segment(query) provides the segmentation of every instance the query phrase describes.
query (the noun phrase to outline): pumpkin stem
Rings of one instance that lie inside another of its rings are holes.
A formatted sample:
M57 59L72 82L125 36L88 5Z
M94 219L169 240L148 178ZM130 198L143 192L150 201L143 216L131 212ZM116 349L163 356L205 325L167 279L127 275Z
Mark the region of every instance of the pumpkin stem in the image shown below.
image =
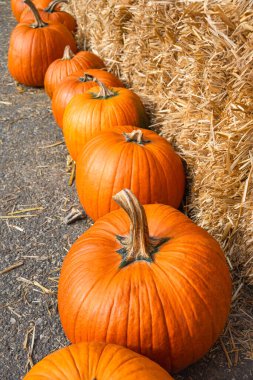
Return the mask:
M49 13L53 13L55 10L56 5L60 3L66 3L67 5L68 1L69 0L54 0L50 2L48 6L44 9L44 11Z
M115 96L115 92L111 91L107 86L97 79L95 79L95 82L97 82L100 88L100 90L96 97L98 98L102 98L105 99L110 97Z
M67 45L64 50L64 51L63 55L62 60L68 60L72 59L75 55L72 51L69 45Z
M118 94L116 92L111 90L103 83L94 76L90 74L89 73L90 78L93 78L92 80L97 83L100 88L100 91L96 94L94 94L94 98L97 99L99 98L106 99L114 96ZM88 79L90 80L92 79Z
M168 240L167 238L154 238L149 236L149 232L147 219L145 211L143 207L133 193L129 189L125 189L113 196L114 201L127 213L130 219L130 232L128 236L117 236L117 240L119 241L123 248L118 251L124 257L119 267L123 267L134 261L143 260L150 262L153 262L152 255L157 252L159 246Z
M38 11L34 4L33 4L31 0L24 0L24 2L31 10L35 18L35 23L30 25L30 27L35 28L41 28L49 25L48 24L42 20Z
M134 142L140 145L144 145L151 142L150 140L144 140L143 136L143 132L140 130L135 130L129 133L123 133L124 136L127 142Z

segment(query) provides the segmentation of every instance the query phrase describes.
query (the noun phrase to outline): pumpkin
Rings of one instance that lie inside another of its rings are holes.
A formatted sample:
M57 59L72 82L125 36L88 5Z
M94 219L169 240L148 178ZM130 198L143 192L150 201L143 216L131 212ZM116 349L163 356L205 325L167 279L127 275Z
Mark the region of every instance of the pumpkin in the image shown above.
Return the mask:
M88 69L86 70L81 70L77 71L66 78L57 86L53 93L52 104L52 108L53 114L57 123L60 128L62 128L63 116L66 107L70 101L75 95L84 93L96 85L93 77L97 78L107 86L124 87L123 83L116 77L112 74L106 71L97 69Z
M23 0L11 0L11 6L12 12L14 16L18 22L20 21L20 17L22 13L27 6L26 5ZM43 8L48 6L51 0L33 0L33 2L36 7Z
M111 195L126 187L132 190L143 204L157 203L157 202L170 205L177 208L182 200L185 187L185 176L182 162L167 140L150 130L139 129L135 130L133 126L116 127L113 131L104 132L95 137L86 144L82 152L78 157L76 164L76 186L80 201L86 212L94 221L109 212L118 208L117 204L112 200Z
M73 161L77 159L78 155L83 149L84 145L92 138L102 131L110 130L119 125L131 125L144 128L148 126L148 119L143 105L139 97L133 92L125 88L108 87L98 80L96 80L99 86L92 88L83 94L75 95L66 108L63 117L63 132L66 144Z
M61 82L65 78L80 69L84 70L92 68L104 68L105 64L99 57L92 53L87 51L81 51L74 55L69 46L66 46L64 52L63 57L52 62L47 71L45 77L44 85L47 93L51 98L55 89Z
M157 364L146 358L128 349L113 344L97 343L94 342L90 343L81 343L63 348L49 355L35 365L25 377L24 380L76 380L136 380L137 378L143 380L172 380L172 377Z
M218 243L204 230L195 224L183 214L170 206L158 204L142 206L130 190L125 189L115 195L114 200L123 208L108 214L101 218L73 244L63 263L58 288L58 301L60 317L64 331L71 342L76 343L83 341L101 341L125 346L154 360L169 371L177 372L201 358L211 347L222 332L229 313L231 298L231 280L225 257Z
M16 81L25 85L37 87L43 86L45 73L49 65L56 59L62 56L65 46L70 45L72 50L76 51L76 44L74 38L68 29L63 24L58 24L46 23L42 21L37 9L30 0L23 1L32 9L36 21L32 24L18 24L14 29L11 35L8 56L8 66L10 73Z
M65 3L68 1L66 0L54 0L45 8L38 8L39 13L41 17L44 22L61 23L67 27L72 33L76 30L76 22L73 16L66 12L60 10L57 6L60 3ZM20 22L23 23L28 23L33 22L34 19L32 11L27 6L22 13L20 17Z

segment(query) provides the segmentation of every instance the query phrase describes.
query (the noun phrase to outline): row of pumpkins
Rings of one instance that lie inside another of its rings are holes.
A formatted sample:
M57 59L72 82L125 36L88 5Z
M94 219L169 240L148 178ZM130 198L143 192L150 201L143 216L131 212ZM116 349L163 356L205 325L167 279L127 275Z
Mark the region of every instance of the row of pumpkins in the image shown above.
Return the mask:
M45 90L52 99L53 114L58 125L62 128L67 147L71 156L76 163L76 187L81 202L88 215L95 221L94 225L75 242L64 260L59 282L58 295L59 312L62 325L67 337L74 344L52 354L33 367L24 379L86 379L95 380L172 379L166 371L177 372L201 358L212 346L224 328L229 311L231 299L231 280L224 255L218 243L205 231L176 209L181 203L185 188L185 175L181 159L166 140L148 128L149 121L140 98L133 92L125 88L119 79L105 70L105 65L99 57L87 51L78 52L73 34L76 28L75 20L71 15L59 9L60 0L55 0L48 5L48 0L24 0L12 0L13 13L20 22L12 32L9 49L8 64L10 73L18 82L30 86L45 86Z

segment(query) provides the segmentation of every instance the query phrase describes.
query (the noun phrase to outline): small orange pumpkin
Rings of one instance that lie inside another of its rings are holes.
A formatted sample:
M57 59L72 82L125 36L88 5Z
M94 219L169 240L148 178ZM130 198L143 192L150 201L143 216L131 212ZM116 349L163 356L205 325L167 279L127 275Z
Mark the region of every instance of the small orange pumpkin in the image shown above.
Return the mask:
M88 142L79 156L76 162L76 186L80 201L86 212L94 221L109 212L118 208L118 205L112 200L111 196L126 187L133 191L136 195L141 203L146 204L157 203L168 204L176 208L180 205L183 197L185 186L185 176L182 161L167 141L167 140L152 131L143 129L137 129L131 126L117 127L113 130L101 133Z
M65 78L78 70L84 70L92 68L104 68L105 66L104 62L96 55L88 51L81 51L74 55L69 46L66 46L64 52L63 57L52 62L47 71L45 77L44 85L47 93L51 98L55 89L61 82Z
M57 6L61 3L67 3L67 0L54 0L47 6L49 7L43 8L37 7L38 10L42 20L45 22L60 23L61 23L67 27L71 32L75 32L76 28L76 22L73 16L68 13L64 11L61 11ZM22 13L20 17L20 22L23 23L29 23L33 21L34 19L32 11L27 7L26 7Z
M173 380L169 374L157 364L153 362L149 359L123 347L112 344L98 343L93 342L91 343L80 343L63 348L49 355L35 365L25 377L24 380L76 380L134 380L138 379L143 380Z
M74 343L85 341L101 341L125 346L150 358L169 371L176 372L200 359L212 346L223 330L229 313L231 298L231 280L225 257L218 243L204 230L196 225L182 213L169 206L158 204L147 205L142 207L135 196L128 190L124 190L113 197L123 209L114 211L101 218L73 244L63 263L58 290L58 303L61 322L67 337Z
M95 77L107 86L124 87L123 83L116 77L112 74L106 71L98 69L89 69L85 70L80 70L75 72L64 79L55 89L53 93L52 104L52 108L53 114L57 123L60 128L62 128L63 116L66 107L70 101L75 95L84 93L88 91L92 87L96 86Z
M83 149L84 145L92 138L102 131L110 130L119 125L131 125L144 128L148 126L148 119L143 105L139 97L133 92L125 88L108 88L100 81L96 80L99 86L92 88L83 94L75 95L66 108L63 117L63 131L66 144L71 157L76 160L79 154Z
M21 14L27 7L23 0L11 0L11 6L12 12L17 21L19 22ZM38 8L43 8L48 6L51 0L33 0L34 5Z
M41 87L44 83L44 77L48 67L54 60L62 56L65 46L70 45L72 50L76 52L76 44L74 38L68 29L63 24L58 24L46 23L42 21L37 9L31 1L32 0L23 0L29 6L33 12L36 21L32 24L18 24L14 29L11 35L8 56L8 66L10 73L16 81L17 81L28 86Z

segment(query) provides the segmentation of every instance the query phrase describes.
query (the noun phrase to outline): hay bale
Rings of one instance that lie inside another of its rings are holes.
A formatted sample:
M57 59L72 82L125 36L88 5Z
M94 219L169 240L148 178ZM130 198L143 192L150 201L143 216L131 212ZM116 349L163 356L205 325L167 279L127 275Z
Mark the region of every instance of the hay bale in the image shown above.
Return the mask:
M77 39L79 43L80 48L92 50L95 54L102 56L109 70L114 72L116 75L120 75L119 66L120 58L124 47L123 38L123 26L128 20L130 15L128 11L128 0L121 1L119 5L117 0L84 0L75 1L71 0L66 8L74 15L77 21L78 25Z
M241 266L249 281L253 284L253 161L252 154L253 126L253 2L249 0L162 1L128 0L119 3L115 0L70 0L70 7L76 18L79 26L78 39L82 46L89 48L101 56L112 70L133 87L136 92L142 96L152 112L152 122L154 126L160 125L161 133L171 141L187 163L190 182L190 192L187 198L186 209L193 220L207 230L221 243L232 266Z

